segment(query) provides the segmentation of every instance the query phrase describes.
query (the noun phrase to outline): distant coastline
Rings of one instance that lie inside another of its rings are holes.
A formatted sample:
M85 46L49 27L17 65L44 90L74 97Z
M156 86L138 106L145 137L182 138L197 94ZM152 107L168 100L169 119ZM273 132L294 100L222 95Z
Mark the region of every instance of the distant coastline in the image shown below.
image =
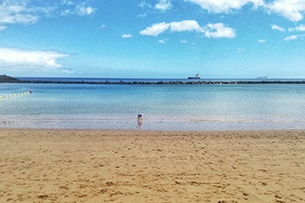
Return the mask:
M197 80L175 79L147 79L143 78L143 79L138 78L132 79L108 78L57 78L29 77L25 77L15 78L10 76L4 75L0 75L0 83L25 83L48 84L82 84L105 85L149 85L153 84L160 85L215 85L241 84L305 84L305 79L256 79L258 78L250 79L203 79Z
M21 81L19 79L11 77L11 76L4 75L0 75L0 83L20 83Z

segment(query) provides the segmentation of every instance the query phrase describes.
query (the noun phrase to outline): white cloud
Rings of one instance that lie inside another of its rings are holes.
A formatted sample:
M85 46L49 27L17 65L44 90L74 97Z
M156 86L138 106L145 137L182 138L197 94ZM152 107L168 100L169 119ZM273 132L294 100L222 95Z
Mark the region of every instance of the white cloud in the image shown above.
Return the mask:
M292 36L285 37L284 40L286 41L290 41L298 39L298 35L290 35Z
M208 24L207 26L207 30L205 32L205 36L209 38L234 38L236 35L235 30L229 27L225 27L225 25L221 23L218 23L214 24Z
M169 27L170 25L167 23L164 22L160 23L151 25L153 26L148 27L145 29L141 31L140 30L140 34L144 35L153 36L157 36L162 33L166 31Z
M35 9L30 9L25 6L27 5L20 5L10 4L5 2L0 5L0 25L2 28L2 30L4 30L3 28L10 24L29 24L38 22L39 16L35 14Z
M300 38L302 41L305 36L305 34L301 34L303 35L293 35L285 37L284 40L287 41L299 40Z
M88 15L89 15L93 14L96 10L96 9L91 7L91 6L80 5L76 7L77 11L77 14L81 16Z
M132 34L124 34L120 37L125 38L132 38Z
M273 12L277 13L286 18L287 18L292 21L299 21L303 19L305 11L305 1L303 0L276 0L271 3L265 5L266 8Z
M177 32L194 31L203 32L203 30L200 26L197 21L193 20L182 20L184 21L174 22L168 23L164 22L156 24L151 25L153 26L148 27L139 33L143 35L156 36L166 31L167 30L169 30L173 32Z
M272 25L272 29L275 30L282 32L285 32L285 28L281 27L277 25Z
M170 10L172 6L171 1L172 0L159 0L159 1L155 6L154 8L158 10L164 11L169 10Z
M57 59L68 57L68 55L66 54L61 53L53 51L35 51L27 50L12 48L0 48L0 67L5 67L9 66L18 67L31 67L36 66L34 67L54 68L58 68L62 67L62 65L57 63Z
M227 13L231 11L231 10L240 9L245 5L248 4L253 4L255 8L263 5L263 0L219 0L185 0L185 1L194 3L199 5L203 9L210 11L208 12L219 13Z
M62 5L73 5L74 3L72 1L68 0L63 0L62 3Z
M153 9L158 10L163 12L171 9L172 7L172 5L171 0L158 0L158 2L153 6L149 3L148 3L145 1L143 1L139 3L139 7L143 8L144 9L148 8L149 9ZM147 13L144 14L147 15Z
M62 16L71 15L77 15L82 16L91 15L95 13L97 9L87 5L86 3L83 3L76 5L73 3L69 1L70 2L65 3L61 9L61 14Z
M305 10L305 1L303 0L265 0L230 0L232 1L226 0L184 0L184 1L193 3L199 5L203 9L213 13L228 13L233 10L237 10L241 9L246 5L253 5L253 8L262 8L272 13L276 13L292 21L299 21L304 18Z
M224 24L220 23L213 24L209 24L204 28L199 25L197 21L193 20L183 20L183 21L167 23L165 22L154 24L151 26L139 32L143 35L153 36L157 36L162 33L168 30L172 32L179 32L194 31L202 33L204 33L205 36L209 38L232 38L236 37L235 30L229 27L226 27Z
M16 24L33 24L38 22L41 17L48 16L46 17L53 16L57 16L58 14L65 15L77 15L82 16L87 15L91 15L95 13L96 9L92 7L87 5L87 3L82 3L77 5L70 1L65 0L59 5L55 2L51 4L41 6L37 6L36 2L32 0L28 0L26 1L3 1L3 3L0 3L0 31L5 30L9 25Z
M184 21L175 22L171 22L170 25L170 30L173 32L179 32L190 31L194 31L203 32L203 30L200 26L197 21L193 20L182 20Z
M148 3L144 1L142 1L141 3L140 1L139 7L144 8L151 8L152 7L151 4Z
M289 32L296 31L305 31L305 25L300 25L294 28L289 28L288 30Z

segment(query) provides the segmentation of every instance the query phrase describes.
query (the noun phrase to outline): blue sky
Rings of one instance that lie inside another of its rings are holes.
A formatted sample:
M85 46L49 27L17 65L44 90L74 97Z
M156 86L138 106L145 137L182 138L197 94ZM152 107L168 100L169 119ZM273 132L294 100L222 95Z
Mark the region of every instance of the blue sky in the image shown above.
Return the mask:
M305 0L124 0L51 0L47 1L37 0L0 0L0 73L13 76L74 77L103 77L184 78L200 71L202 78L254 78L260 76L268 76L272 78L305 78Z

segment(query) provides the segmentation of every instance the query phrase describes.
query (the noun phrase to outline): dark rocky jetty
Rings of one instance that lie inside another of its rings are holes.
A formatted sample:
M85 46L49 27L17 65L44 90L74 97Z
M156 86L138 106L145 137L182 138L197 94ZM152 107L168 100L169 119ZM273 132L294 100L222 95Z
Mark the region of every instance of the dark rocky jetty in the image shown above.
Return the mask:
M118 81L83 81L55 81L49 80L51 81L41 80L21 80L8 76L4 75L0 75L0 83L26 83L49 84L82 84L105 85L227 85L250 84L305 84L305 79L303 80L274 80L270 79L266 80L248 80L235 81L237 80L231 81L206 81L202 80L190 81L161 81L163 80L157 81L122 81L124 80Z
M33 81L29 80L23 80L20 82L25 83L29 83L50 84L83 84L104 85L155 85L228 85L249 84L305 84L305 80L292 81L286 80L288 81L282 80L268 80L260 81L262 80L252 81L162 81L162 80L154 82L148 81L101 81L97 82L79 81L50 81L40 80L42 81L37 80Z

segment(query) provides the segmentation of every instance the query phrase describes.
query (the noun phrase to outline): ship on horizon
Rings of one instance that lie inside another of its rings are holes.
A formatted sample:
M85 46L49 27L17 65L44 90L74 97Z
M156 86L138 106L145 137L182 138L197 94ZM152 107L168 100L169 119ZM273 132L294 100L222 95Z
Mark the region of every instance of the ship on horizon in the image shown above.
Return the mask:
M262 80L267 80L268 78L268 76L260 76L255 79Z
M189 76L188 79L200 79L201 78L199 73L196 73L195 76Z

